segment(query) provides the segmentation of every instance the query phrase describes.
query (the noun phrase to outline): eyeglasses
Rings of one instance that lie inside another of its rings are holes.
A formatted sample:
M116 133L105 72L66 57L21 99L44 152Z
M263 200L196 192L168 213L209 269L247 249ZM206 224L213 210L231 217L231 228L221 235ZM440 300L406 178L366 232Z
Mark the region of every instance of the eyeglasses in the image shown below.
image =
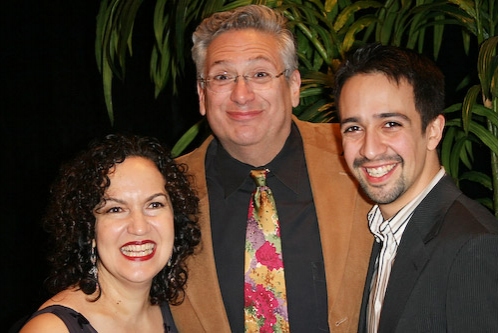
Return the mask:
M280 73L275 75L264 71L260 71L250 72L244 75L236 75L225 73L209 76L206 78L199 78L199 82L200 81L211 91L215 93L223 93L228 92L233 90L236 84L238 78L241 77L245 80L246 84L254 90L264 90L270 88L272 84L272 79L278 78L287 72L287 68Z

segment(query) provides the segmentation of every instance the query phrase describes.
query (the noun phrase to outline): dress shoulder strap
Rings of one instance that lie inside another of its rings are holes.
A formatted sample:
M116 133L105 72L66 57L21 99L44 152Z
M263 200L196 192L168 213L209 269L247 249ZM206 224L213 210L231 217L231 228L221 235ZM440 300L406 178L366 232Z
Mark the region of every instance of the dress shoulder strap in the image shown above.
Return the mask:
M160 305L161 310L165 329L165 333L178 333L178 331L174 322L174 321L169 305L165 302Z
M70 333L98 333L91 325L87 319L81 314L70 308L64 306L58 305L52 305L37 311L31 316L28 320L38 315L45 313L52 313L61 319L65 324L68 328Z
M81 314L70 308L59 305L53 305L37 311L31 315L31 317L25 322L38 315L45 313L52 313L59 317L65 324L67 326L70 333L98 333L91 325L87 319ZM165 330L168 333L178 333L177 329L174 322L169 305L166 303L161 305L161 309Z

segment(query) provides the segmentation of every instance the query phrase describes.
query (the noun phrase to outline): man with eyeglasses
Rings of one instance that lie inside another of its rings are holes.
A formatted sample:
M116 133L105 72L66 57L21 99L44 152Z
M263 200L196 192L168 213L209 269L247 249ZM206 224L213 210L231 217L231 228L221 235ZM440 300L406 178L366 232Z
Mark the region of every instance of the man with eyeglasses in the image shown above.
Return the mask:
M370 205L360 195L357 185L345 170L341 153L340 134L337 124L315 124L299 121L291 112L299 102L301 82L294 40L283 15L264 6L250 5L226 12L216 13L202 22L193 35L193 56L197 69L200 112L206 116L213 133L197 150L177 160L187 165L200 201L201 248L187 264L188 280L183 304L171 307L176 324L180 332L252 332L245 315L245 238L250 198L255 185L249 174L252 169L268 169L267 186L272 189L278 212L287 301L287 314L278 314L287 319L289 326L265 326L268 331L319 332L356 332L363 287L371 245L369 231L365 219ZM265 315L258 317L261 322L276 315L275 300L270 298Z

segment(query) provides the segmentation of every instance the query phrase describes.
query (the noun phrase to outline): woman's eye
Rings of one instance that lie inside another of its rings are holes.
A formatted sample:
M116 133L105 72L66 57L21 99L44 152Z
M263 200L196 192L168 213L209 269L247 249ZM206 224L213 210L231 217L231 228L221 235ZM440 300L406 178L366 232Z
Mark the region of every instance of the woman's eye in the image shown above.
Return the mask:
M121 207L112 207L110 208L105 212L110 213L117 213L122 212L122 211Z
M150 207L153 208L161 208L165 206L163 203L158 202L154 202L150 204Z

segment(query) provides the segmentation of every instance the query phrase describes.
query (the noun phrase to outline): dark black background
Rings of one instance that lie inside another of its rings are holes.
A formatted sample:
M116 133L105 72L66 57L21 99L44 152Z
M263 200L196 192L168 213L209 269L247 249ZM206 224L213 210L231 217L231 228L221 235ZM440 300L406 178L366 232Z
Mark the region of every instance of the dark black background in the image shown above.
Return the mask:
M180 96L172 96L164 92L158 99L154 99L154 88L149 78L149 59L152 42L152 1L145 1L139 12L135 29L133 58L128 60L127 75L124 82L115 81L115 126L111 127L104 104L101 81L94 56L95 22L99 1L81 0L53 0L49 1L20 0L5 2L0 5L0 90L1 198L0 202L2 259L1 266L1 313L0 330L7 328L16 320L34 311L46 298L42 285L47 272L44 249L45 236L39 224L47 202L48 186L54 178L60 164L85 147L91 139L112 132L133 132L138 134L156 136L171 147L184 131L199 119L194 81L184 82L180 87ZM448 88L449 101L460 98L453 90L457 82L468 69L476 66L461 54L461 45L453 36L445 39L440 65L451 83ZM187 76L194 78L191 61L189 57Z
M135 29L133 58L128 59L125 82L114 81L115 125L111 127L104 104L101 80L94 55L95 23L100 1L80 0L55 0L47 1L21 0L0 4L0 86L1 200L1 272L1 307L0 332L19 318L35 310L46 298L42 284L47 272L44 249L45 235L40 226L40 220L47 203L48 188L57 173L60 163L72 157L87 145L91 139L113 132L129 132L157 137L171 147L187 129L199 119L194 80L180 85L180 95L173 97L164 92L155 100L153 85L150 80L148 67L152 43L152 1L145 1L140 10Z

